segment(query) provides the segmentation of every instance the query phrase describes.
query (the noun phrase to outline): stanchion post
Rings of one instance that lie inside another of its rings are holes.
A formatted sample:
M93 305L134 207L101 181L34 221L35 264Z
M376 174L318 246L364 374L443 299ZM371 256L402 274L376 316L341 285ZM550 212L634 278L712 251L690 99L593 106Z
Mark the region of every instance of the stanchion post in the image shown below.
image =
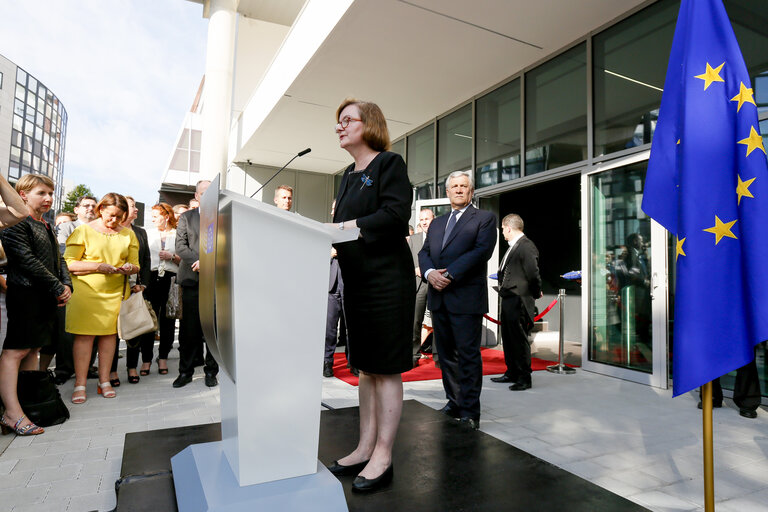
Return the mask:
M575 373L575 369L568 367L563 363L564 341L565 324L564 307L565 289L559 289L558 299L559 305L560 324L559 329L559 341L558 360L558 364L548 366L547 371L560 374L571 374Z

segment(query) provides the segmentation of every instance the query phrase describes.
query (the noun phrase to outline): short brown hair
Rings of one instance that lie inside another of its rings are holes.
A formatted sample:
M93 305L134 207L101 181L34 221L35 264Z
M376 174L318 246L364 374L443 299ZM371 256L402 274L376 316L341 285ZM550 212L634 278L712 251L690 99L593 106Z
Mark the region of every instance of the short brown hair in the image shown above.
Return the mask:
M517 214L512 213L505 216L502 220L502 226L507 226L511 228L516 230L523 231L524 229L524 223L521 217Z
M352 98L346 98L341 104L337 110L336 117L338 123L341 113L347 106L352 105L357 106L360 113L360 119L364 126L363 139L370 148L376 151L386 151L390 149L390 139L387 124L384 115L379 106L371 102L363 101Z
M291 193L292 196L293 194L293 188L287 185L282 185L278 186L275 191L275 196L276 198L280 190L284 190Z
M18 192L22 191L27 192L39 185L46 186L53 190L55 185L52 179L45 175L37 174L26 174L19 179L15 186L15 190Z
M173 228L176 228L177 222L175 214L173 208L169 204L161 202L151 207L151 209L159 212L165 216L169 225Z
M128 215L129 206L125 197L117 193L110 192L110 193L105 194L96 206L94 210L97 216L100 215L101 209L111 206L116 206L118 209L124 211L120 221L121 223L125 221Z

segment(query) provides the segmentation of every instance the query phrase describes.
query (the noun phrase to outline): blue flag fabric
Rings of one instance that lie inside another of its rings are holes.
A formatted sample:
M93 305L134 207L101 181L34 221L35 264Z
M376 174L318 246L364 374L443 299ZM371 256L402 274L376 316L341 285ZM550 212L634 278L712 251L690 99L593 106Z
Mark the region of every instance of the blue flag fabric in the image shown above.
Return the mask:
M683 0L680 9L647 173L642 207L645 212L676 236L677 274L673 349L673 395L678 396L748 363L754 358L754 345L768 338L768 279L766 273L768 258L768 168L749 76L722 0Z

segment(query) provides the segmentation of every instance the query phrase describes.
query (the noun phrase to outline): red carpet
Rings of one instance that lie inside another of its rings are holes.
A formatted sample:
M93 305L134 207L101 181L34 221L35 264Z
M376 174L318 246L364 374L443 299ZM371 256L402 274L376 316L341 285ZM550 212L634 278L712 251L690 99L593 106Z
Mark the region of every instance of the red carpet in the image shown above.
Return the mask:
M403 382L442 379L441 369L436 368L431 356L427 359L421 359L418 367L402 374ZM481 348L481 353L483 364L483 375L487 375L502 374L506 369L502 350ZM358 378L352 375L349 369L346 367L347 361L344 353L340 352L334 355L334 366L333 368L334 376L349 384L356 386L358 385ZM547 366L557 363L533 357L532 360L532 370L535 371L545 370Z

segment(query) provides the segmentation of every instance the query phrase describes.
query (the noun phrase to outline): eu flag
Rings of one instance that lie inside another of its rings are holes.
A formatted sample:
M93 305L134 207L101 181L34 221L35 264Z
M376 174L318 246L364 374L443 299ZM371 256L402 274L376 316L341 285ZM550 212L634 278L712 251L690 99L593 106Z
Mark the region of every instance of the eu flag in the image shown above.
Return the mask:
M658 121L650 155L642 207L645 212L676 236L677 279L675 301L673 395L678 396L748 363L754 358L754 345L768 338L768 168L749 76L722 0L682 0L673 42Z

